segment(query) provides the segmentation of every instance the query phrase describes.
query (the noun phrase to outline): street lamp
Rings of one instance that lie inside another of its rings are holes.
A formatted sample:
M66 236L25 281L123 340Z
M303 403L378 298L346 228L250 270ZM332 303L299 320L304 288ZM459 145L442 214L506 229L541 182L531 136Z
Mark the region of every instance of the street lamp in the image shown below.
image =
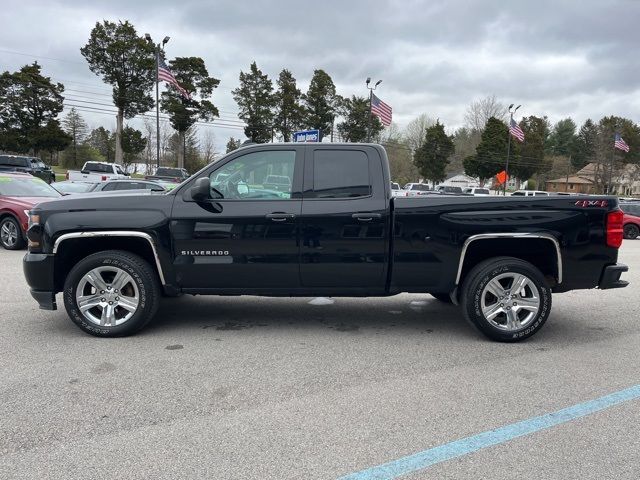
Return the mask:
M170 38L169 36L165 36L161 43L154 44L151 36L149 33L145 33L145 38L149 44L154 45L155 49L155 58L156 62L155 66L156 74L156 128L157 164L157 168L161 167L160 166L160 137L159 114L159 77L158 72L159 68L160 54L161 50L163 50L164 46L169 42Z
M371 81L371 77L367 77L366 82L366 87L370 90L369 99L369 114L367 132L367 141L370 142L371 140L371 129L372 107L372 102L373 92L382 82L382 80L378 80L372 88L370 85Z
M505 167L505 179L503 191L503 196L506 196L506 192L507 184L509 177L509 162L510 156L511 134L510 129L513 122L513 117L516 112L522 105L519 105L512 111L514 105L513 103L508 106L508 111L510 115L510 121L508 127L508 150Z

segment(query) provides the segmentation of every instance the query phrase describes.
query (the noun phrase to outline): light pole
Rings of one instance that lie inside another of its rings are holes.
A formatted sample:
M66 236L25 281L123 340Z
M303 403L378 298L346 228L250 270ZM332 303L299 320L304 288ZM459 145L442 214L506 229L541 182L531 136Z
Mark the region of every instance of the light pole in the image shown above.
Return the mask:
M513 121L513 117L516 112L522 105L519 105L512 111L514 104L510 104L508 110L510 116L510 120L508 128L508 149L505 167L505 179L503 191L503 196L506 196L506 192L507 184L509 177L509 161L510 157L511 133L510 128L511 130L511 125Z
M378 85L382 83L382 80L378 80L372 88L370 85L371 77L367 77L366 82L366 87L370 90L369 99L369 114L367 130L367 141L370 142L371 140L371 131L372 109L372 102L373 92L378 86Z
M145 39L151 44L155 46L155 54L156 92L156 128L157 164L157 168L161 167L160 166L160 135L159 112L159 73L158 75L160 56L160 52L168 42L170 40L170 36L165 36L162 42L154 45L152 39L151 35L149 33L145 33Z

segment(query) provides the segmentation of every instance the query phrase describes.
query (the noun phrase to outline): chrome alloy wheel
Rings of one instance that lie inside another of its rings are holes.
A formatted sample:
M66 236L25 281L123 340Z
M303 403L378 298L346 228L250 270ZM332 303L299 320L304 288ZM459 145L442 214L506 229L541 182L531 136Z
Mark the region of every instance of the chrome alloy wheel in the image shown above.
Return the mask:
M10 248L15 247L18 240L18 232L15 223L11 221L5 221L0 229L0 237L2 244Z
M515 273L505 273L497 276L487 283L481 294L481 310L487 321L495 327L507 331L516 331L528 326L536 317L541 303L539 291L533 281L523 274Z
M76 291L76 302L79 310L85 318L96 325L105 326L117 326L123 324L133 316L139 307L139 290L133 278L126 272L118 267L102 266L93 269L84 275L78 284Z

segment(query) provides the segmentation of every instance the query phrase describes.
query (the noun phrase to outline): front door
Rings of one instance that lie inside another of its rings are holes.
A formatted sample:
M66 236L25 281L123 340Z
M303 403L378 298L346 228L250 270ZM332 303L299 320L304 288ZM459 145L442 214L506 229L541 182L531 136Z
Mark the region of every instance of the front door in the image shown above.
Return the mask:
M172 215L171 230L174 243L174 263L178 283L182 288L200 290L231 290L236 289L260 291L284 291L300 287L299 270L298 222L301 211L302 149L291 146L278 150L268 149L236 154L208 172L211 188L211 198L205 201L195 202L186 191L177 195Z

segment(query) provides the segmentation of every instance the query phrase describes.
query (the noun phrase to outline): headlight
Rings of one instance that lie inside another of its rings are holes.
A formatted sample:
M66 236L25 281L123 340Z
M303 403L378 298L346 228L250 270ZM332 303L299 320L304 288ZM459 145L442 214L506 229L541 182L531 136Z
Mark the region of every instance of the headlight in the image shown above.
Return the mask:
M27 233L28 247L30 252L35 252L40 251L41 247L42 232L43 232L42 226L40 224L40 215L36 213L32 213L28 210L24 210L29 219Z

